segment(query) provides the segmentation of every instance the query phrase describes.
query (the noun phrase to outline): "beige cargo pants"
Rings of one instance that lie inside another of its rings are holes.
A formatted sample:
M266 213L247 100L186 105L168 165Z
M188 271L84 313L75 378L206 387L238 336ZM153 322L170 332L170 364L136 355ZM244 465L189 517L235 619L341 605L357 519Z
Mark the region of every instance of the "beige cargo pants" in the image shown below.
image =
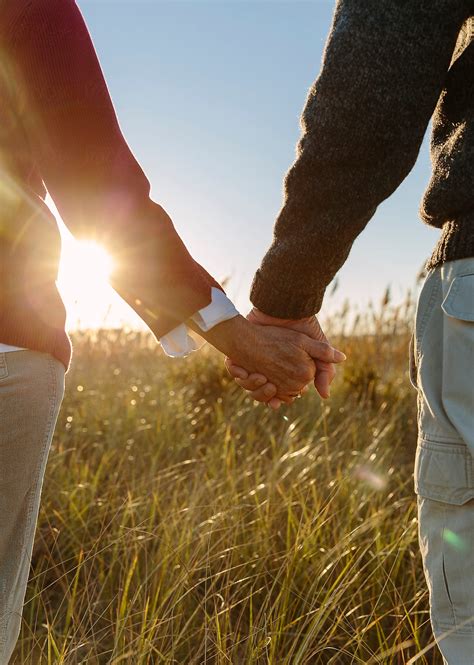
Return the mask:
M464 259L443 265L428 274L420 295L417 310L412 361L412 378L418 390L418 423L419 433L415 467L415 490L418 496L420 546L430 598L431 623L435 637L447 665L474 665L474 364L474 259Z

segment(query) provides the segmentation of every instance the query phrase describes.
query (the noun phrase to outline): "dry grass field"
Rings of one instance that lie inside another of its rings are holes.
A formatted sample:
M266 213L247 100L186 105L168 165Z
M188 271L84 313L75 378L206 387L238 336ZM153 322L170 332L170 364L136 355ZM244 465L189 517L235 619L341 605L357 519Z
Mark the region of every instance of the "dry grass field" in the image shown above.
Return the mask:
M274 665L441 664L435 649L416 656L430 641L426 593L417 545L416 503L412 491L412 469L416 440L415 394L407 377L407 350L413 304L393 308L388 299L351 323L347 309L332 321L333 334L350 359L338 375L331 400L323 404L312 392L289 409L274 413L250 401L227 377L219 354L207 350L185 360L166 360L145 334L110 331L76 334L74 360L48 466L22 630L13 665L192 664Z

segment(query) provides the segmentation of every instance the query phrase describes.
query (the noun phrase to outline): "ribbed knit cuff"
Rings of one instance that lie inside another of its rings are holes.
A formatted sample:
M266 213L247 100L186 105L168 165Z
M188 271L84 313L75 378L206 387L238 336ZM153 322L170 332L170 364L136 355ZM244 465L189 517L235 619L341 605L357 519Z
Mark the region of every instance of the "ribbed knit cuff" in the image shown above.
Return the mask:
M472 213L469 215L461 217L458 220L445 223L442 228L442 233L433 253L426 266L428 270L432 269L447 262L461 259L474 257L474 221Z
M321 307L326 287L322 287L318 290L309 294L290 292L277 287L272 281L264 279L260 271L257 271L252 286L250 298L253 305L262 312L270 316L287 319L299 319L308 317L317 313Z

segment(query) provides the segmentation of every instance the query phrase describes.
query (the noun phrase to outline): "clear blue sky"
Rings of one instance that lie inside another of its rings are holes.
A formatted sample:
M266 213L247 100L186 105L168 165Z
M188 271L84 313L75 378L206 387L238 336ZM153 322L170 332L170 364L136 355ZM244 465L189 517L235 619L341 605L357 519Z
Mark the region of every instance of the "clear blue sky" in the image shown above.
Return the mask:
M152 183L153 197L167 209L192 253L217 279L232 275L229 293L243 310L248 306L247 296L252 277L271 239L272 226L282 200L282 177L293 160L299 129L298 119L308 88L317 75L333 9L333 1L287 2L257 0L249 1L78 0L91 32L125 135ZM348 262L339 274L339 289L326 306L333 309L346 297L363 307L370 298L378 300L389 283L396 299L402 297L436 241L437 232L424 226L418 219L417 208L430 171L426 141L414 170L392 198L382 205L364 234L356 242Z

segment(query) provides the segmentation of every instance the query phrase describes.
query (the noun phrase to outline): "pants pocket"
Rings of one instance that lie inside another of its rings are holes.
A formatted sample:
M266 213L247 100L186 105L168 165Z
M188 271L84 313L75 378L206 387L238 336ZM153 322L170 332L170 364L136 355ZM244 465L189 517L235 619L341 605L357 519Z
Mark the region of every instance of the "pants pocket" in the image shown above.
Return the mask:
M442 397L443 408L452 425L470 449L470 454L474 456L474 389L473 381L474 371L474 273L456 276L451 283L447 294L442 304L442 310L444 314L443 329L444 338L443 347L443 374Z
M473 460L466 446L462 441L454 443L430 440L420 437L416 452L414 476L415 491L419 496L452 505L462 505L474 499Z

